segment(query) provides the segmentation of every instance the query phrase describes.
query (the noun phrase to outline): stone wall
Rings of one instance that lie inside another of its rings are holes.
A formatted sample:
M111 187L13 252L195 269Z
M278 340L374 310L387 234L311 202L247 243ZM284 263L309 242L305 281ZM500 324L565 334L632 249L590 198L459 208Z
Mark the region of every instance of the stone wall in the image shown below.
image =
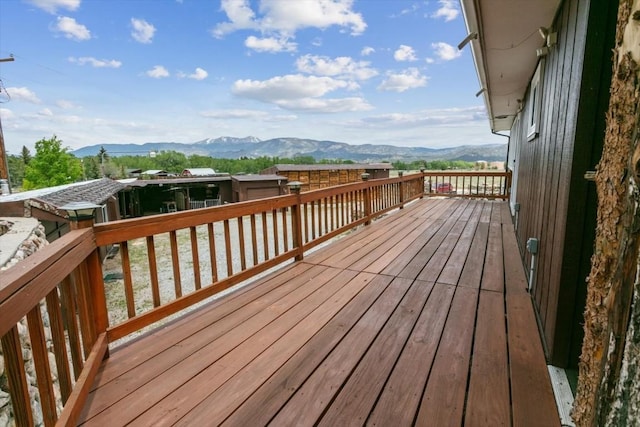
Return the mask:
M6 270L41 249L48 244L43 226L33 219L13 218L9 220L0 220L0 247L2 251L2 259L3 265L0 265L0 271ZM33 412L35 425L43 425L38 393L35 370L26 321L23 319L18 325L18 329L22 347L22 351L31 399L31 405ZM4 360L0 347L0 427L14 426L11 401L8 389ZM48 348L52 348L51 336L49 326L49 318L43 310L43 320L45 327L45 332ZM49 357L52 375L56 375L54 354L50 352ZM57 386L53 386L58 400L59 411L62 406Z

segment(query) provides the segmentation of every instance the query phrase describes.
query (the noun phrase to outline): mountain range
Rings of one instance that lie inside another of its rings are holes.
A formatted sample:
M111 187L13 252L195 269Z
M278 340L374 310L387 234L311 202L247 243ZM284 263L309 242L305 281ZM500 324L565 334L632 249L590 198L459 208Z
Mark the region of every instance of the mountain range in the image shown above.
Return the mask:
M354 145L342 142L295 138L277 138L265 140L250 136L245 138L228 137L210 138L191 143L163 142L150 142L142 144L124 143L108 143L83 147L70 153L78 157L97 155L102 146L109 156L144 155L151 152L176 151L188 155L200 155L218 158L237 158L246 157L253 158L262 156L288 158L303 156L311 156L317 160L330 159L352 160L356 162L407 161L421 160L430 161L434 160L495 161L506 161L507 144L499 144L469 145L447 148L405 147L386 145L376 145L372 144Z

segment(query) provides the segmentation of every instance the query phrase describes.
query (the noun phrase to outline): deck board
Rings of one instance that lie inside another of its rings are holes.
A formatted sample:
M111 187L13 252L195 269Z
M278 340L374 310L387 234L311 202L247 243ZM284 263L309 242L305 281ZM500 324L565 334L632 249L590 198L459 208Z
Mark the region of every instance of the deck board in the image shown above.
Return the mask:
M559 423L534 314L506 203L475 200L428 199L416 202L346 236L292 264L111 351L111 357L104 362L94 384L80 422L84 425L225 425L229 426L290 425L395 425L555 425Z

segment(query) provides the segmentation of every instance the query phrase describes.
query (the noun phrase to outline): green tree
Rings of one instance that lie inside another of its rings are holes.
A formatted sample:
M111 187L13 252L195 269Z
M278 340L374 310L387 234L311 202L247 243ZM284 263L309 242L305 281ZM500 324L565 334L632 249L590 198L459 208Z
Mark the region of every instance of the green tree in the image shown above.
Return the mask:
M22 147L21 156L22 160L25 166L28 165L32 157L30 152L29 149L25 146Z
M9 174L10 184L11 188L19 188L22 186L24 177L25 169L25 164L22 157L15 155L9 155L7 158Z
M50 187L74 182L82 178L82 168L79 160L72 155L68 153L68 148L62 147L62 142L55 135L49 139L43 139L35 143L36 154L25 168L25 174L23 184L24 190Z
M83 177L86 179L96 179L101 177L102 175L100 168L99 161L93 156L87 156L82 159L82 165L84 169Z

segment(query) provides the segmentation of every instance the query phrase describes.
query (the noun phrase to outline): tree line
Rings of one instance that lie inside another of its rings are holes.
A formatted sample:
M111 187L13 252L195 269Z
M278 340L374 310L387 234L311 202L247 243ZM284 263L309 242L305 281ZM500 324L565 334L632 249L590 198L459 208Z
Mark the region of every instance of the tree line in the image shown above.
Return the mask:
M341 160L329 159L317 160L310 156L300 156L289 158L263 156L255 158L242 157L238 159L215 158L196 154L188 156L176 151L155 152L155 156L139 155L110 156L107 150L102 147L96 155L79 158L71 154L69 148L62 146L62 141L55 136L35 142L35 155L24 146L19 155L11 155L7 157L11 188L27 190L54 186L104 177L117 179L130 177L129 171L133 169L150 170L161 170L178 174L188 168L211 168L220 173L239 174L254 174L277 164L354 164L352 160ZM417 160L412 162L396 161L390 162L396 170L424 170L471 169L475 166L473 162L440 160L430 161Z

